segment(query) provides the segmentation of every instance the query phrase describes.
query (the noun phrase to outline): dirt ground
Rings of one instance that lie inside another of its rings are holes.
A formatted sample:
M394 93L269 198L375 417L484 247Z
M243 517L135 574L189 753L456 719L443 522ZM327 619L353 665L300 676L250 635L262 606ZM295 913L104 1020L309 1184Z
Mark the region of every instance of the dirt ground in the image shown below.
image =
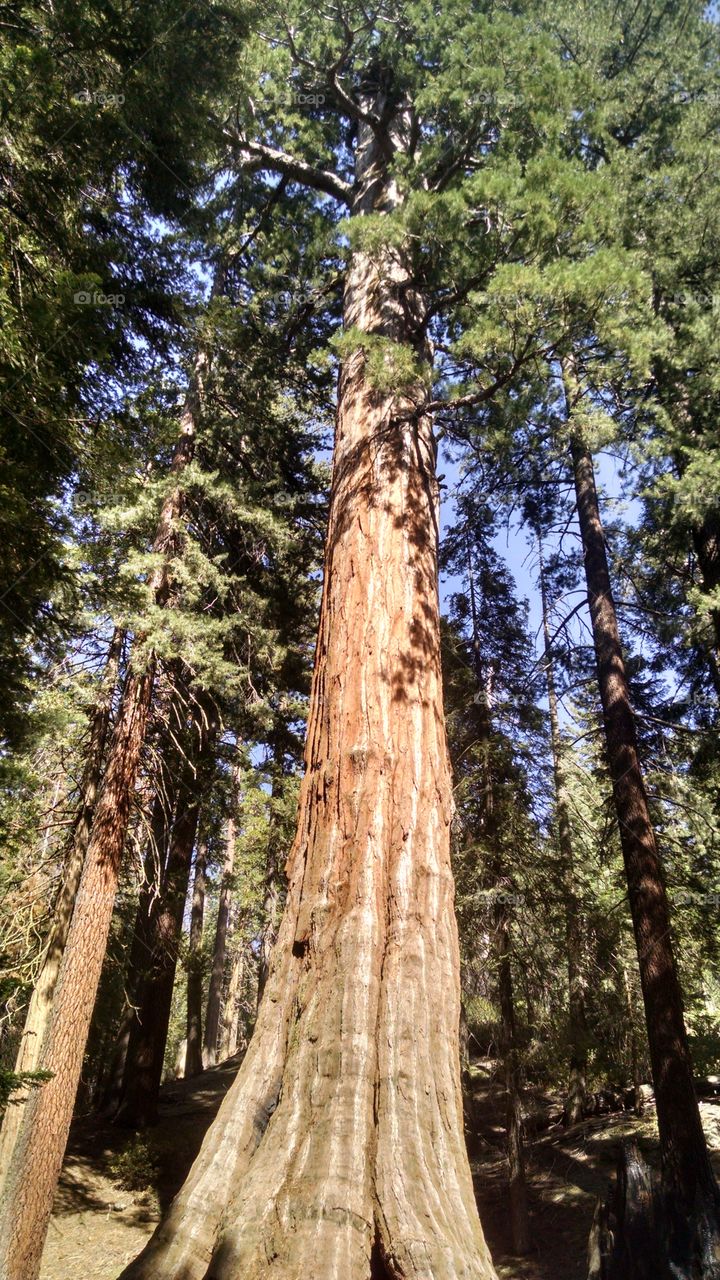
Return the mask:
M40 1280L115 1280L124 1266L140 1251L162 1213L182 1183L210 1123L237 1070L238 1059L232 1059L192 1080L174 1082L163 1087L159 1123L149 1132L148 1145L155 1167L151 1185L144 1191L125 1191L115 1171L117 1157L133 1139L127 1131L88 1120L79 1120L73 1130L44 1253ZM500 1280L585 1280L587 1240L597 1198L605 1195L623 1140L633 1136L651 1159L658 1143L652 1111L642 1121L624 1113L596 1118L570 1131L551 1130L534 1139L528 1149L528 1177L533 1253L526 1259L511 1256L506 1191L507 1170L503 1155L502 1098L490 1064L477 1064L472 1081L476 1136L472 1144L473 1175L480 1213ZM703 1103L701 1112L720 1175L720 1105Z

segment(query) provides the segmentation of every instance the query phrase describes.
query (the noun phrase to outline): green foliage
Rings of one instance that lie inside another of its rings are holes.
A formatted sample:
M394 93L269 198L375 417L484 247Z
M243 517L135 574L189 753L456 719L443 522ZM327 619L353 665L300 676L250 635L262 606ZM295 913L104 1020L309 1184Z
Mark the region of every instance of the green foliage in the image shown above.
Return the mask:
M47 1080L52 1078L52 1073L42 1070L37 1071L16 1073L0 1066L0 1116L8 1106L19 1104L21 1100L12 1096L16 1091L39 1087Z
M151 1139L144 1135L139 1134L131 1138L120 1152L114 1155L109 1162L109 1171L114 1180L123 1188L130 1191L146 1191L156 1186L159 1170L158 1157Z
M427 371L423 369L416 354L410 346L395 342L380 335L366 333L350 326L332 340L332 346L341 360L347 358L360 349L364 354L366 375L369 385L381 392L416 392L427 378Z

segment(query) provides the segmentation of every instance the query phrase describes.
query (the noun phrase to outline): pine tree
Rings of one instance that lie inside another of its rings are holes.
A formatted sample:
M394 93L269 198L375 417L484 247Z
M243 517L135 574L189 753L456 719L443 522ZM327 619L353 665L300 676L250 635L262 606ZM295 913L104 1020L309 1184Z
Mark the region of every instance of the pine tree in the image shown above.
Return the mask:
M9 1280L37 1275L56 1183L64 1152L111 921L132 796L145 737L157 665L153 651L129 666L82 872L39 1063L41 1069L52 1073L51 1079L28 1099L7 1173L0 1219L3 1225L0 1260ZM182 507L182 493L177 480L192 457L197 423L197 383L189 393L172 462L172 487L163 504L152 551L160 560L147 585L156 605L162 608L171 594L170 559L178 537L178 521Z

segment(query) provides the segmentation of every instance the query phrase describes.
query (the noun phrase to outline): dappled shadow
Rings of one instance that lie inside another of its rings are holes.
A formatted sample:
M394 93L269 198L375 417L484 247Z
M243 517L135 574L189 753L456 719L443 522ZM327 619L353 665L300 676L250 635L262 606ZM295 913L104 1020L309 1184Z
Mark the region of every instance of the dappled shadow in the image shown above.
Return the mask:
M422 675L429 665L439 666L437 590L437 506L436 453L430 421L417 413L411 396L375 391L367 385L363 359L351 358L341 376L329 522L325 552L326 581L343 586L351 569L347 552L353 546L362 551L368 522L379 528L385 523L385 544L393 562L373 565L375 574L399 569L413 580L413 616L407 622L407 645L403 652L382 656L393 660L386 674L395 701L406 701L412 688L422 687ZM396 533L401 530L404 545L401 561L393 555L400 550ZM378 555L378 548L368 536L366 553ZM405 592L397 591L398 610L405 606ZM330 633L326 641L332 645L334 637Z
M516 1258L512 1253L508 1189L508 1167L505 1157L504 1090L490 1072L486 1078L472 1082L481 1124L481 1141L475 1145L472 1162L474 1186L482 1223L500 1280L585 1280L587 1273L587 1244L597 1199L605 1198L615 1173L623 1142L632 1137L650 1164L659 1164L659 1146L654 1110L649 1108L641 1120L628 1111L587 1119L571 1129L545 1133L527 1146L527 1181L533 1250L527 1258ZM713 1163L720 1168L720 1105L707 1102L701 1106L705 1130L713 1150ZM555 1108L558 1100L547 1094L548 1108ZM541 1091L532 1091L535 1103L543 1098Z
M153 1200L163 1212L182 1185L197 1154L205 1134L238 1071L243 1056L239 1054L189 1080L172 1081L161 1088L158 1123L141 1132L141 1139L147 1143L157 1174L150 1179L150 1209L141 1195L123 1190L114 1173L115 1160L134 1140L127 1130L92 1116L80 1117L73 1126L53 1211L55 1215L64 1216L92 1210L109 1212L118 1204L140 1222L153 1220Z

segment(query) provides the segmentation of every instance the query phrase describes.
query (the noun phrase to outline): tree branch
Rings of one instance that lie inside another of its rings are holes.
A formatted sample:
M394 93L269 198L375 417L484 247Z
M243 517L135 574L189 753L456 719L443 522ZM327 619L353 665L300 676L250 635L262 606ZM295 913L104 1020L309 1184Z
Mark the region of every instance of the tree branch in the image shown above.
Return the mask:
M265 169L282 174L295 181L324 193L350 206L352 186L332 172L320 169L288 153L265 144L247 141L237 135L228 133L226 136L236 149L244 168L250 171Z
M473 406L484 402L490 399L501 389L509 383L530 356L529 343L516 358L508 372L500 376L488 387L480 391L450 400L441 400L431 401L423 406L422 413L453 410Z

